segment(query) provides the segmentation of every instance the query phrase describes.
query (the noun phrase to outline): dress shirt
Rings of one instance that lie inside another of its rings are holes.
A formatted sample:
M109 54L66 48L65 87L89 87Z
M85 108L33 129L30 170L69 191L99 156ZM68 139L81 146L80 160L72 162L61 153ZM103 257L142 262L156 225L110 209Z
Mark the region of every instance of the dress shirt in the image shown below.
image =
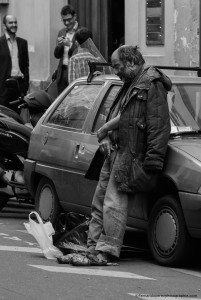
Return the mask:
M88 50L89 49L79 47L78 50L78 52L70 58L69 65L69 75L68 73L69 83L80 77L88 75L89 71L88 61L96 62L100 61L99 58L94 57Z
M66 34L65 38L69 40L70 42L70 46L64 46L63 64L64 65L68 65L69 61L69 57L68 54L69 50L72 45L72 41L76 30L77 30L78 24L78 22L76 21L74 26L72 30L71 31L67 31Z
M7 32L5 34L7 41L10 52L11 60L12 63L11 76L17 76L24 77L21 71L20 71L18 59L18 48L16 38L16 36L14 40L11 40L11 39Z

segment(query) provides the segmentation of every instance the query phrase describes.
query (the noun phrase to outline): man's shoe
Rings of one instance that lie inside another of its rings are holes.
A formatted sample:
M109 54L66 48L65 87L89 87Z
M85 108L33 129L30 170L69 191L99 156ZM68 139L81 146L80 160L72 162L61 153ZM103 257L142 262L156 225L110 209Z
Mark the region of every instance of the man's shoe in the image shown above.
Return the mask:
M109 263L110 262L109 255L108 253L103 252L99 252L97 255L97 259L102 262Z

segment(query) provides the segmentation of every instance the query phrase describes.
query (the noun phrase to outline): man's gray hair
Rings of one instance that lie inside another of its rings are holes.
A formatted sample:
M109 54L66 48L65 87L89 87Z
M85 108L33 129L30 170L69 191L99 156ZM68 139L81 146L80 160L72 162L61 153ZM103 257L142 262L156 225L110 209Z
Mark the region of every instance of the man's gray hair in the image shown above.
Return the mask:
M146 62L145 61L142 55L138 49L140 48L137 46L136 46L123 45L118 48L119 59L123 62L124 65L127 62L133 63L133 61L135 65L142 65Z

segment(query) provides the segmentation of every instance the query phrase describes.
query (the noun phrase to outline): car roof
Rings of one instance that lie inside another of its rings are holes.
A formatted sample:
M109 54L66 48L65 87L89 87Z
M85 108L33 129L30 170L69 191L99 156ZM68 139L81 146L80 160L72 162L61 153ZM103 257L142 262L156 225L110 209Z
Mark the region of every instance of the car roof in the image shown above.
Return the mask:
M201 77L191 76L174 75L170 75L166 74L171 80L173 84L182 83L194 84L201 84ZM121 82L121 81L118 76L117 76L113 74L109 74L107 75L97 75L92 78L90 82L93 83L93 82L104 81L116 81ZM86 82L88 77L86 76L78 79L76 80L79 82L81 81Z
M168 76L169 76L172 81L173 84L180 83L187 83L192 84L190 83L200 84L201 82L201 67L188 67L168 66L154 66L161 70ZM97 67L109 67L108 69L106 68L105 71L109 70L110 74L112 72L111 65L110 63L100 62L88 62L90 72L87 78L88 83L93 81L102 80L104 81L109 80L115 80L120 81L119 77L113 74L104 75L99 71L97 71ZM172 75L173 72L176 72L174 71L179 72L178 71L183 74L183 73L186 75Z
M173 84L181 83L186 84L200 84L201 82L201 72L201 68L199 67L188 67L166 66L154 66L156 67L164 72L171 80ZM77 79L79 82L83 80L83 81L87 81L87 83L95 82L100 81L117 81L121 82L121 81L118 76L114 75L116 74L111 74L112 72L111 65L110 63L100 62L88 62L90 71L88 75L84 77ZM110 68L105 71L109 70L109 74L104 74L97 70L97 67L104 67L106 66ZM186 75L172 75L173 70L178 72L179 71L185 74ZM190 73L185 73L187 72L192 72ZM163 70L168 70L166 71Z

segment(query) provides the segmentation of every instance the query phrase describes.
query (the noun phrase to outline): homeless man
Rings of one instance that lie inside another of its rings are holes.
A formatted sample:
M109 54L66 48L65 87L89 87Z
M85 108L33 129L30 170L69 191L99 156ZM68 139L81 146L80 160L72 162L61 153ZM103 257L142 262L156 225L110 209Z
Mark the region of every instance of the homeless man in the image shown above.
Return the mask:
M171 88L172 85L170 79L154 66L146 67L144 59L137 46L133 46L123 45L113 52L111 59L112 65L114 72L124 83L111 108L107 119L108 123L112 119L116 118L117 120L115 127L112 131L105 131L100 140L101 128L99 132L99 150L104 154L105 158L101 171L97 187L92 202L91 220L89 226L89 231L87 245L89 254L88 255L89 260L97 261L97 264L107 264L110 256L119 257L122 245L126 227L128 208L128 203L133 200L131 196L138 192L143 192L150 191L156 187L158 176L162 171L170 133L170 120L167 99L167 93Z

